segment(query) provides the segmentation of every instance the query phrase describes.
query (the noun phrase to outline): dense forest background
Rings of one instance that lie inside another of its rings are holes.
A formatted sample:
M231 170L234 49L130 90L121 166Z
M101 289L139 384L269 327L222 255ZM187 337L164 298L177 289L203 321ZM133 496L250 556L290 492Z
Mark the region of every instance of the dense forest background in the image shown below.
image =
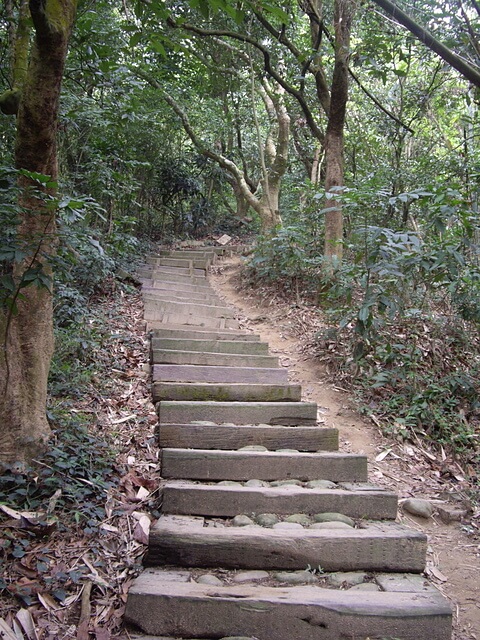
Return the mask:
M472 463L478 455L479 395L480 247L478 203L480 180L479 119L480 8L476 0L398 3L412 22L408 28L393 4L350 0L306 0L280 3L191 0L187 2L79 2L65 66L58 118L58 177L51 191L52 177L19 165L17 118L34 27L27 2L10 0L2 2L0 69L4 92L0 97L1 194L0 215L1 302L8 320L15 316L17 303L33 289L49 289L53 270L56 351L50 376L51 392L59 391L78 359L88 359L88 303L120 286L134 259L140 259L151 243L167 243L228 233L256 247L245 267L245 278L279 289L295 303L316 305L325 322L325 330L317 334L311 349L330 353L331 371L358 392L359 406L398 438L426 437L439 446L452 448ZM19 280L13 267L33 254L22 234L22 180L26 177L47 210L56 212L55 248L44 262L35 254Z

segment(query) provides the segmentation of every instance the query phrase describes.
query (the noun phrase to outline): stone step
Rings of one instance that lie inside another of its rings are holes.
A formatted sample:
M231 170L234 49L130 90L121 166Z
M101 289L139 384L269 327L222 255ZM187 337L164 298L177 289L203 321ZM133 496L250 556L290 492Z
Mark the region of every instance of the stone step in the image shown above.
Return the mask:
M216 331L205 329L192 329L187 327L181 326L161 326L160 328L152 330L152 338L184 338L212 340L228 340L253 341L255 342L261 340L258 334L249 333L240 330Z
M267 528L259 525L231 526L231 521L222 522L191 516L162 515L150 531L149 545L146 563L150 566L161 566L167 564L179 566L214 567L272 570L305 570L308 566L319 567L325 571L410 572L416 573L424 571L427 545L427 535L394 522L362 521L362 528L354 528L347 525L343 528L305 528L298 524L288 523L289 528Z
M176 382L232 383L253 384L262 384L267 381L271 384L288 384L288 370L278 367L243 367L206 365L153 364L153 381Z
M279 366L278 357L274 356L266 355L229 354L209 352L185 351L158 349L152 350L152 363L155 364L200 365L209 366L250 368L254 367L271 369Z
M199 303L172 302L160 300L150 300L145 303L145 318L149 319L152 314L156 311L166 310L171 313L178 312L184 314L195 314L202 317L215 318L234 318L234 311L229 307L203 304Z
M229 318L213 318L201 317L195 314L186 314L177 311L173 312L166 310L167 311L155 313L153 318L146 318L147 322L147 330L158 328L164 326L191 326L197 329L202 327L209 330L236 330L240 328L240 324L237 320Z
M206 420L219 424L224 423L249 424L272 424L291 425L300 424L304 425L316 424L317 416L317 403L301 402L235 402L183 401L163 401L158 403L157 408L160 424L171 423L187 423ZM232 358L240 356L228 356Z
M232 425L192 424L163 424L158 426L158 442L160 448L185 448L231 450L247 446L264 446L269 450L284 449L296 449L300 451L338 451L338 432L336 428L301 426L243 425Z
M206 268L197 268L188 266L180 267L161 264L153 266L153 277L155 277L155 274L171 274L190 277L196 277L206 279Z
M217 401L262 402L301 402L301 385L280 385L258 384L226 383L227 384L184 382L162 382L153 382L152 389L153 402L168 401Z
M178 282L169 280L168 277L157 280L147 279L142 281L142 287L145 287L155 289L188 292L197 292L209 294L215 293L212 288L206 281L203 285L197 284L192 284L188 282Z
M191 275L178 273L177 270L164 270L160 268L154 268L156 269L149 270L145 278L151 281L164 281L182 283L180 284L207 286L207 279L205 275Z
M373 486L366 491L360 483L357 489L345 490L339 485L333 489L310 488L292 485L259 487L247 486L227 486L216 484L200 484L179 480L171 480L166 482L162 488L162 512L166 514L195 515L214 517L232 517L242 514L254 514L271 513L279 515L333 513L340 513L349 517L374 520L395 519L397 515L397 494Z
M207 258L198 256L196 257L190 258L186 256L179 257L173 256L166 256L164 257L149 257L147 260L147 264L153 265L155 267L173 267L185 269L196 269L205 270L209 268L211 261Z
M150 288L144 286L142 290L142 297L145 303L151 301L160 300L181 303L186 301L189 302L197 302L201 304L214 305L220 305L222 301L211 292L208 294L204 293L175 291L173 290L166 290L158 288Z
M216 262L219 254L213 251L206 249L201 250L160 250L158 256L153 257L164 257L190 259L210 259L214 262Z
M253 478L268 481L287 479L296 479L303 481L322 479L338 482L367 482L367 459L365 455L333 452L300 453L263 451L202 450L198 449L164 448L161 453L161 473L163 478L168 478L217 481L226 480L247 481Z
M238 340L234 341L226 340L210 340L194 338L163 338L152 337L152 349L167 350L190 351L197 351L232 354L261 355L268 355L268 343L258 341L242 341Z
M326 588L315 584L300 586L286 586L270 579L266 585L253 583L236 584L219 579L220 585L199 584L199 570L176 572L154 568L146 570L135 579L130 589L126 609L126 620L148 634L161 634L164 640L181 638L195 640L235 638L245 640L363 640L369 639L424 640L451 640L452 612L447 600L436 590L421 579L417 583L404 577L398 590L388 590L388 581L379 581L385 591L360 591L355 588L347 590ZM160 640L151 636L142 640Z

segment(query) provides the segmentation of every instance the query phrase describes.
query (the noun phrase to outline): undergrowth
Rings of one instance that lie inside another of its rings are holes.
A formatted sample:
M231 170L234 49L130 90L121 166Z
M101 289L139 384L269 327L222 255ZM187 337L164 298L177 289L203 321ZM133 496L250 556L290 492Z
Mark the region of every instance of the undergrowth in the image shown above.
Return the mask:
M471 463L470 470L473 475L480 456L480 249L474 242L477 232L471 217L463 214L450 232L442 226L442 233L396 231L378 227L365 227L352 236L343 265L325 265L319 246L300 225L286 227L271 237L260 238L253 256L246 265L245 277L256 286L274 286L296 303L301 300L317 309L325 327L312 338L310 350L326 363L331 374L353 390L360 410L382 424L385 432L395 437L415 441L422 439Z

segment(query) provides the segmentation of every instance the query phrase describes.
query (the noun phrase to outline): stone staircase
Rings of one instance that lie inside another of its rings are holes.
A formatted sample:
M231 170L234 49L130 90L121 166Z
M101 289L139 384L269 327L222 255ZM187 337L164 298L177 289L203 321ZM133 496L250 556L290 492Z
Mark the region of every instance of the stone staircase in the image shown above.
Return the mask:
M125 619L146 639L327 640L446 640L451 638L451 606L424 577L427 537L396 522L397 495L368 483L366 456L338 452L338 430L318 425L316 404L302 401L300 386L288 383L288 374L257 335L240 330L234 311L221 302L207 282L208 267L225 251L217 247L195 251L164 251L150 258L142 270L145 316L152 336L153 396L159 415L158 439L161 450L162 513L151 533L145 569L130 588Z

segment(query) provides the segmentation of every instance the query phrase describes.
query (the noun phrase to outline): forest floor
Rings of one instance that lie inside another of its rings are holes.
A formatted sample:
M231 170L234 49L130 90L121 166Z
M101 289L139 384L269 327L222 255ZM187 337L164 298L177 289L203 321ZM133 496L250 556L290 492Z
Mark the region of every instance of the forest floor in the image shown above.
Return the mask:
M211 276L211 283L221 297L237 309L242 325L260 335L262 340L269 343L271 354L279 356L281 364L289 369L291 382L302 385L304 400L316 402L326 426L333 426L339 429L341 451L368 455L370 481L398 492L400 502L411 497L428 499L444 513L443 518L447 519L450 511L466 511L467 515L460 521L445 523L437 512L429 519L416 517L400 510L399 517L402 523L425 533L428 537L427 575L452 604L454 615L454 640L480 640L480 504L460 465L450 457L431 449L429 444L421 442L400 442L384 436L379 426L356 411L351 392L336 385L326 363L310 352L313 336L322 326L322 316L312 306L286 302L271 289L245 287L242 283L241 273L242 259L234 256L215 268Z
M158 517L158 453L155 440L156 414L150 398L148 375L149 348L139 291L114 289L91 303L88 338L80 337L77 368L56 372L50 408L54 433L51 450L33 472L0 477L0 639L5 640L103 640L131 638L122 621L129 585L140 570L151 521ZM242 287L240 258L233 258L218 265L211 277L212 284L226 301L237 308L242 325L260 334L290 373L291 381L302 385L305 399L317 402L324 424L340 429L341 450L368 455L371 481L397 491L401 500L413 496L431 499L438 506L467 507L469 517L446 525L437 514L427 520L400 513L401 521L428 534L429 544L427 574L452 603L455 619L454 640L480 640L480 514L460 465L432 450L424 442L404 443L385 438L378 427L355 411L349 390L338 388L324 361L311 354L312 335L321 327L322 319L311 306L287 303L271 291ZM21 493L28 488L28 500L22 506ZM88 428L88 437L82 434L81 426Z

